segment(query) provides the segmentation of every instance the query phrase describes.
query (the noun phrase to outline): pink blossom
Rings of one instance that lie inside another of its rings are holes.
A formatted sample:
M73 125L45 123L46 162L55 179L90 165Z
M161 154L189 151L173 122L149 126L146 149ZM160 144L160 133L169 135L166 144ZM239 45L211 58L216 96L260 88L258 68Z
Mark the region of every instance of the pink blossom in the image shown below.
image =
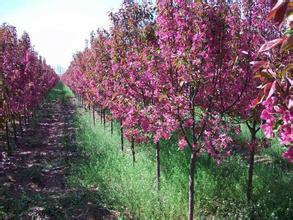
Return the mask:
M183 137L181 137L178 143L178 146L180 150L183 150L188 144L185 138Z
M271 138L275 137L275 135L273 131L272 125L268 124L264 124L260 126L262 130L267 138Z

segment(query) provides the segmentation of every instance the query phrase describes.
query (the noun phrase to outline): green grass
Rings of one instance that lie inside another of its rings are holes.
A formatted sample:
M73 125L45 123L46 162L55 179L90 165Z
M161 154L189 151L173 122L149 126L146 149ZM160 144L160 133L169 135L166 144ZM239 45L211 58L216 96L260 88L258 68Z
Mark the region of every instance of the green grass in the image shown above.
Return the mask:
M114 122L115 132L111 137L109 123L107 123L106 131L98 121L93 127L91 115L87 113L76 113L74 118L70 118L78 130L73 136L65 136L61 141L65 148L77 155L74 159L60 158L60 163L70 164L70 169L67 178L67 188L73 189L53 199L48 195L27 191L23 192L17 199L6 186L0 188L0 218L14 218L19 219L31 213L30 207L39 206L44 207L44 212L55 219L62 219L66 216L75 215L86 212L88 207L93 207L89 210L97 210L104 207L121 212L121 219L126 219L131 216L137 219L186 219L188 195L188 172L189 154L188 150L178 151L176 134L168 141L161 141L161 167L162 171L161 184L161 189L158 193L156 188L155 165L155 147L151 144L135 145L137 161L133 167L131 152L128 143L124 153L120 149L119 123ZM245 194L247 174L247 162L239 155L234 155L218 166L206 155L202 155L197 162L196 185L196 205L195 209L197 217L211 217L215 216L220 219L248 219L249 208L247 207ZM282 159L281 155L284 150L279 146L278 142L274 140L271 148L261 149L261 154L270 159L268 163L256 163L254 177L254 196L255 212L259 219L291 219L293 215L292 210L292 166ZM64 106L68 104L73 94L68 88L59 82L56 87L49 93L44 103L63 101ZM38 178L39 167L35 166L21 174ZM249 140L249 132L244 126L239 137L240 143ZM50 112L38 111L34 120L50 115ZM50 166L50 161L42 161L43 165ZM257 137L263 137L260 132Z
M176 135L170 140L161 143L162 178L162 185L159 193L156 189L155 166L155 150L153 145L144 145L136 146L137 163L133 166L129 144L124 153L120 151L120 136L117 129L112 137L108 126L104 132L103 126L98 123L94 127L91 118L88 112L82 115L77 115L75 123L79 128L76 138L79 147L84 156L84 160L72 165L71 177L67 180L70 185L87 189L95 188L99 194L101 199L109 208L117 210L127 215L132 215L139 219L186 219L188 195L187 191L188 185L188 161L189 155L188 151L178 151L176 144ZM249 209L246 204L245 194L247 174L247 162L240 157L236 155L223 162L221 166L217 166L207 155L203 155L197 163L196 186L196 216L215 216L226 219L248 218ZM275 144L272 149L266 149L261 153L270 157L272 161L268 164L258 162L255 167L254 184L255 214L262 219L290 219L293 214L291 209L292 205L292 173L288 164L280 156L282 150ZM248 138L245 132L242 138Z
M68 99L75 96L74 95L72 91L66 86L61 82L58 82L56 86L49 92L44 102L45 103L51 102L54 101L60 100L64 103L66 103L70 100Z

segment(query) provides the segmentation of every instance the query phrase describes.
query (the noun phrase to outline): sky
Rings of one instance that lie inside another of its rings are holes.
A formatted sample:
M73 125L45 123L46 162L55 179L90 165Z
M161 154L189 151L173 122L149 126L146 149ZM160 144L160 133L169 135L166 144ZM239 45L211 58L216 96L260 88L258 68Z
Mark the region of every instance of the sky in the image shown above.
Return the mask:
M123 0L0 0L0 23L7 23L16 27L19 37L25 31L29 33L32 44L37 52L46 59L46 62L55 68L60 65L65 71L72 59L73 54L84 49L86 39L89 39L90 32L99 28L107 28L111 25L108 16L108 12L119 8Z

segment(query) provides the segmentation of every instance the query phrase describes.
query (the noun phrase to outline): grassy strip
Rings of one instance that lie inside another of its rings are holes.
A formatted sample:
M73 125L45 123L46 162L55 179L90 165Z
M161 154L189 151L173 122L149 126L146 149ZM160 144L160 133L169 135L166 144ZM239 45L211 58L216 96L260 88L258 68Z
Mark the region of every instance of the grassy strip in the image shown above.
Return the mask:
M69 98L75 97L72 91L66 86L61 82L58 82L56 86L50 91L45 99L44 103L47 103L60 100L65 104L69 102Z
M140 219L184 219L187 213L188 151L178 151L176 144L176 137L161 144L162 182L160 193L156 190L155 167L155 146L147 145L136 146L137 156L137 162L133 167L131 155L130 143L123 154L120 150L120 136L117 129L112 137L108 126L104 131L102 124L98 123L94 126L89 112L82 115L77 115L76 124L79 129L76 139L80 149L86 158L77 164L72 164L72 173L68 181L69 185L88 189L93 188L98 192L103 203L116 210L123 212L126 216L131 214ZM197 216L216 216L226 218L247 218L249 211L246 205L245 193L247 174L247 163L241 157L236 155L223 162L221 166L217 166L207 155L203 155L198 162L196 190L196 210ZM280 158L281 149L276 145L272 148L264 150L263 154L269 155L273 161L269 164L257 163L255 168L254 187L255 210L258 216L263 219L275 218L280 219L289 219L293 211L288 207L292 207L292 172L288 171L288 164ZM246 133L242 138L248 138Z

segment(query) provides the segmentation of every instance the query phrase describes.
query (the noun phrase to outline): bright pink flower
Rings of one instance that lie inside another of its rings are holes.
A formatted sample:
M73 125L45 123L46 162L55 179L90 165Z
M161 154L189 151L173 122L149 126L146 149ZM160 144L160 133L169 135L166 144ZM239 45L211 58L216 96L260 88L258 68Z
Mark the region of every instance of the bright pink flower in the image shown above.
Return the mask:
M262 111L261 116L260 116L262 120L266 120L268 122L273 122L274 121L274 117L269 111L265 109L265 110Z
M180 150L183 150L188 144L185 138L183 137L181 137L178 143L178 146Z
M272 125L268 124L264 124L260 126L262 130L267 138L271 138L275 137L273 130L273 129Z

